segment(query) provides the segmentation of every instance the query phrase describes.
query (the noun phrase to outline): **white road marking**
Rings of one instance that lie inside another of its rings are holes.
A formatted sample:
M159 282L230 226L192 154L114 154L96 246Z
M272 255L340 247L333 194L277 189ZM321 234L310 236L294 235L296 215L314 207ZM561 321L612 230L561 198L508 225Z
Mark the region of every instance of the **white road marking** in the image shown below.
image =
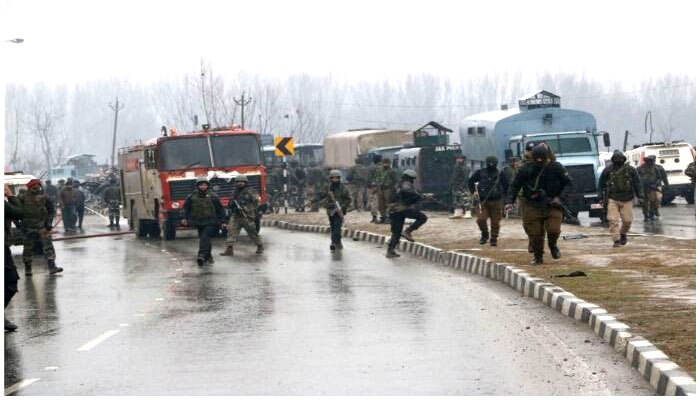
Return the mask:
M127 327L130 325L127 323L123 323L118 325L121 327Z
M162 301L165 299L163 298L156 298L155 301Z
M144 317L145 314L141 313L136 313L138 314L134 314L134 316L139 317Z
M179 280L174 280L173 283L177 283L175 284L180 283L182 282Z
M7 388L5 388L5 393L4 391L5 396L9 395L18 391L40 380L40 378L33 378L31 379L25 379Z
M45 367L45 370L50 371L54 371L59 369L59 367L57 366L49 366Z
M79 351L88 351L92 349L110 337L114 335L120 331L118 330L109 330L98 337L85 344L76 350Z

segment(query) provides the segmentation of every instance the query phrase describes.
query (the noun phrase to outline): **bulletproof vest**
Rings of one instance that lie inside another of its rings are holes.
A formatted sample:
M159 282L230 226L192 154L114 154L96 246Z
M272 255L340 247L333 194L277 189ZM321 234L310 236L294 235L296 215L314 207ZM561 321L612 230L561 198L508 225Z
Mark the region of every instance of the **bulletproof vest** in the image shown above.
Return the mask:
M192 203L192 211L191 215L194 220L203 220L212 219L216 217L216 211L210 195L209 193L202 197L196 192L191 195Z
M24 223L38 222L42 223L48 219L48 210L46 207L46 196L41 194L35 195L27 194L22 197L23 213L23 217L22 219Z
M490 175L486 168L483 168L478 171L480 172L478 189L479 195L482 201L485 201L489 199L500 199L503 194L501 190L500 173L497 169L494 174Z
M638 169L638 173L641 181L648 184L655 183L659 179L659 175L657 166L655 165L651 166L645 165Z
M608 178L607 185L608 194L617 195L621 195L633 193L634 190L632 180L629 169L624 166L622 168L616 169L611 170Z

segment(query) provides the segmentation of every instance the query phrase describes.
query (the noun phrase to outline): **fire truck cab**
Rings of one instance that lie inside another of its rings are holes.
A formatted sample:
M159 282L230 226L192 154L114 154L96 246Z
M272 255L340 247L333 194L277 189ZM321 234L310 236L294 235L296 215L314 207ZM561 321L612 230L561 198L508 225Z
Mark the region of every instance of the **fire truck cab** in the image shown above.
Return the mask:
M246 175L250 186L260 194L261 209L265 208L267 197L265 191L266 170L263 164L259 134L253 131L236 128L215 128L215 129L179 134L173 132L169 135L156 138L134 146L120 149L118 158L121 178L123 214L138 237L159 237L161 232L166 240L173 240L184 216L183 206L187 196L195 190L195 179L199 176L208 176L211 190L219 195L223 205L227 206L235 187L233 178L240 174Z

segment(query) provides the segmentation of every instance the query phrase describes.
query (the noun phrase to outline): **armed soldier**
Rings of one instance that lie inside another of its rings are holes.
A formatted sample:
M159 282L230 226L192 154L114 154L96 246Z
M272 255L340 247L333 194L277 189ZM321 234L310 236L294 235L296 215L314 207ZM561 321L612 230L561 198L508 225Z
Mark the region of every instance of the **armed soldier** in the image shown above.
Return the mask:
M600 196L603 200L607 211L607 218L609 225L609 230L613 240L613 246L616 247L627 244L627 234L633 221L633 203L634 197L641 198L642 192L640 180L635 168L625 163L626 159L625 155L619 150L615 150L611 158L612 164L604 169L599 180L599 188ZM620 218L622 221L622 226L620 226Z
M75 226L77 219L76 209L77 209L78 196L74 188L72 178L68 178L64 187L59 194L59 198L62 214L62 220L64 227L65 233L73 233L77 231Z
M382 159L382 166L380 178L380 185L378 206L380 215L380 219L379 223L389 223L388 212L388 206L391 197L399 181L399 173L391 167L391 161L388 159Z
M379 212L379 196L381 180L381 156L375 155L372 165L369 167L368 180L368 201L372 218L371 223L380 223Z
M269 198L269 203L271 207L267 211L274 212L278 211L280 207L284 205L284 196L283 189L284 179L282 167L278 166L274 166L269 169L266 182L266 187Z
M363 163L361 157L357 157L355 161L355 165L351 167L346 178L348 183L347 187L350 192L352 200L352 207L357 210L363 210L365 207L364 197L366 192L369 174L369 170Z
M311 212L318 212L319 210L318 195L323 189L325 182L323 170L317 165L315 161L311 161L309 164L309 168L307 172L307 177L306 181L307 187L307 193L306 198L311 199Z
M461 155L456 158L454 171L450 180L450 191L452 192L453 200L454 214L450 217L451 219L462 218L471 218L472 198L469 192L468 183L470 172L470 168L465 165L465 156Z
M85 193L81 190L80 186L80 182L74 179L73 184L76 195L77 201L76 206L77 224L77 228L83 232L83 228L82 226L84 218L85 206L86 201L86 197Z
M257 246L256 254L263 254L263 245L257 232L255 221L256 221L256 212L259 202L259 194L252 188L248 186L248 178L244 175L239 175L234 178L236 187L229 201L229 208L231 213L228 225L227 246L224 252L219 254L223 256L234 256L234 250L233 248L238 239L241 229L244 229L253 243Z
M298 161L294 160L290 164L291 167L289 171L290 184L293 195L292 198L292 203L294 206L296 212L305 212L305 197L306 177L306 173L301 165L300 166Z
M103 192L103 197L104 201L107 205L108 209L109 224L108 227L113 228L120 229L120 216L121 194L120 188L115 177L109 177L109 185Z
M392 235L388 245L386 256L388 258L392 258L401 256L395 250L401 238L402 237L411 242L415 241L411 234L426 223L428 219L426 215L417 209L418 203L423 200L430 199L430 196L423 195L416 190L414 184L417 175L414 170L408 169L403 172L395 191L392 195L389 207L389 214L391 222L391 229ZM406 230L402 229L407 218L415 220Z
M472 175L468 182L469 190L472 194L477 193L479 205L477 223L481 231L480 244L484 244L489 241L491 246L497 246L497 241L500 229L500 223L503 210L503 202L502 198L507 194L508 188L507 178L503 172L498 170L498 159L494 156L490 156L485 159L486 164L486 168L479 169ZM487 222L489 218L491 222L491 231L489 240L489 233Z
M58 202L58 195L59 191L57 187L53 185L51 180L46 180L45 185L45 193L50 200L55 204L59 203Z
M190 225L197 229L199 240L199 247L196 261L199 266L203 266L205 262L213 265L214 261L211 251L211 237L215 235L218 231L219 227L225 224L225 216L223 207L218 196L214 193L209 191L209 182L207 176L196 178L196 190L188 196L183 207L185 218L181 220L181 225L186 226Z
M344 218L350 207L352 201L349 190L341 182L342 173L338 170L331 170L329 174L329 183L319 195L319 201L326 210L328 216L331 229L331 241L330 250L333 251L343 249L341 231Z
M55 206L51 200L44 194L42 194L41 181L37 179L32 179L27 185L28 191L20 196L18 200L22 215L21 222L21 227L24 238L23 243L23 261L25 268L25 276L32 276L32 262L33 250L37 242L41 243L44 255L48 264L49 272L52 275L63 271L63 268L57 267L55 263L56 256L54 247L52 243L51 231L53 228L53 220L55 216Z
M644 163L636 169L640 179L643 191L643 207L644 221L651 221L660 216L658 209L661 201L663 188L662 184L667 187L669 184L665 170L659 165L655 163L656 155L650 155L644 158Z
M563 211L560 196L565 186L570 184L571 180L565 168L558 162L549 160L548 149L541 145L537 145L532 152L532 161L527 163L519 170L510 187L505 209L506 213L512 212L512 206L520 190L523 190L522 212L523 218L523 226L529 238L534 255L531 264L536 265L543 263L545 232L552 257L558 260L561 256L557 243L561 230Z

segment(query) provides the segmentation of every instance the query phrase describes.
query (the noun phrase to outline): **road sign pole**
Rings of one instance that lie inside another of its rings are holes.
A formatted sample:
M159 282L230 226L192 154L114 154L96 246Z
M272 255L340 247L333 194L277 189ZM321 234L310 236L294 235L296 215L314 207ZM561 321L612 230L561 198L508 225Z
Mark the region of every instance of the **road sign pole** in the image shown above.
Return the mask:
M287 181L288 181L287 177L288 175L287 166L287 162L286 157L282 157L283 163L283 173L284 181L283 179L284 205L284 211L286 215L288 212L288 186Z

